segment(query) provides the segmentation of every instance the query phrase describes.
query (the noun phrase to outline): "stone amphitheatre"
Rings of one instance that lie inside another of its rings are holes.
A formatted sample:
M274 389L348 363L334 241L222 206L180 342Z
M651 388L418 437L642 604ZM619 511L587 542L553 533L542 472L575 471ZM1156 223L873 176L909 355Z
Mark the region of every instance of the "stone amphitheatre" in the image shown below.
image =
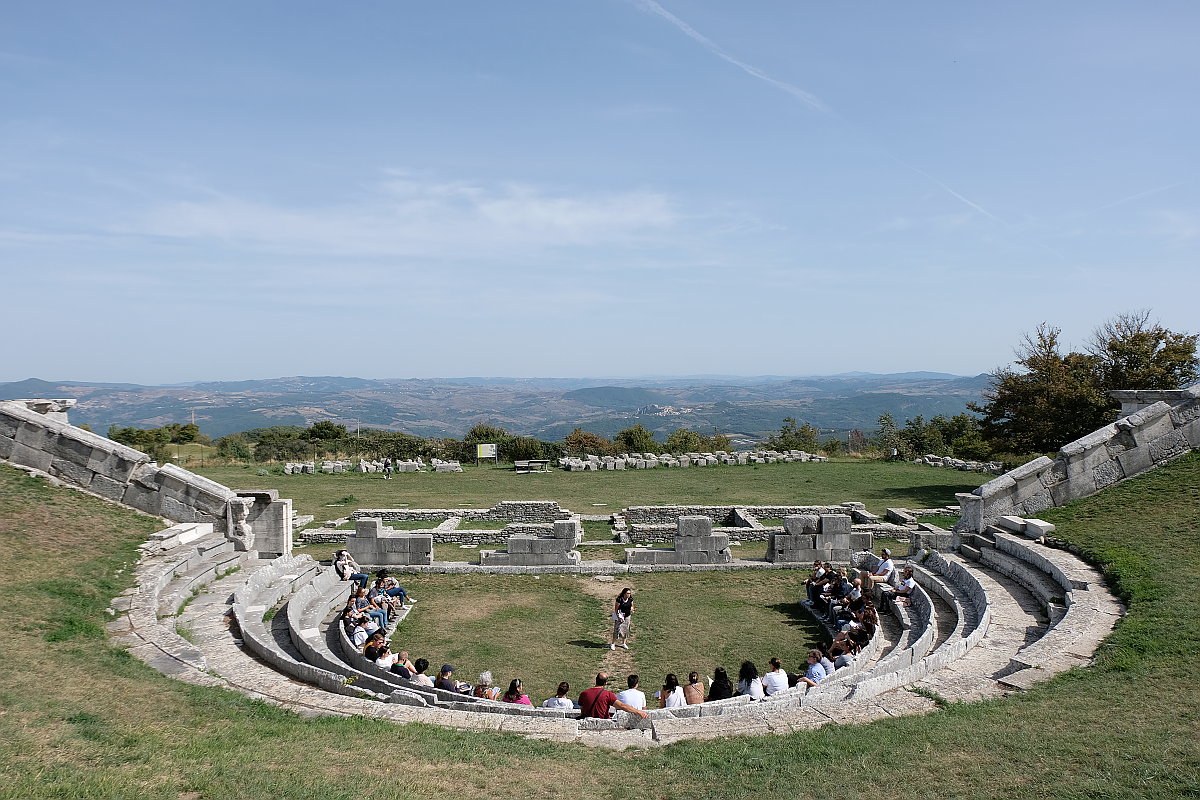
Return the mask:
M0 460L172 523L144 544L134 587L113 600L109 635L139 659L179 681L229 689L308 715L359 716L613 747L653 746L685 739L778 733L929 711L942 701L975 700L1016 692L1058 672L1086 664L1124 612L1098 572L1055 537L1054 526L1038 519L1043 511L1098 492L1200 447L1200 385L1173 392L1119 393L1124 406L1116 422L957 497L961 519L952 530L906 524L918 589L910 607L889 603L890 615L861 656L814 687L789 689L754 703L747 696L652 712L646 721L619 711L612 720L580 719L579 712L515 706L418 686L363 660L333 618L345 599L347 583L308 556L294 556L292 503L271 491L239 492L68 424L70 401L30 400L0 402ZM876 565L871 539L883 523L851 499L837 506L631 506L618 514L633 540L664 546L630 547L623 561L587 561L580 559L581 516L552 502L509 502L482 509L359 509L348 547L361 565L401 571L602 575L660 571L803 568L816 557L868 569ZM455 541L457 525L464 517L505 522L506 548L481 551L478 565L433 561L433 541ZM769 542L764 560L736 559L729 540L746 535ZM429 530L392 530L388 522L429 519ZM783 519L783 525L763 525L759 519ZM186 623L191 641L179 634Z

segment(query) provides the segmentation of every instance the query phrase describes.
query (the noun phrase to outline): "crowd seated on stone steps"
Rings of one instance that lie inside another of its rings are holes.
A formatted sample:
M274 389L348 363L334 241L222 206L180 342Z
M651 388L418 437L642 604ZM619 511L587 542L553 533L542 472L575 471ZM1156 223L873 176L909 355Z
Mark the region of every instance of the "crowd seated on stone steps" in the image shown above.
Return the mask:
M867 644L878 629L878 614L874 599L874 586L889 586L875 583L876 574L863 570L852 579L847 569L834 569L828 561L815 561L811 575L805 580L807 597L805 603L817 613L822 613L829 626L835 633L833 640L822 647L825 662L827 675L835 669L849 665ZM890 565L890 551L884 549L883 557L889 564L885 572L890 576L895 568ZM911 592L911 585L901 595Z
M342 549L335 552L333 559L333 566L341 580L357 582L360 588L368 591L368 597L374 598L378 595L382 594L395 599L402 605L409 604L415 601L389 572L385 569L379 570L376 574L376 579L369 589L370 576L354 560L346 550Z

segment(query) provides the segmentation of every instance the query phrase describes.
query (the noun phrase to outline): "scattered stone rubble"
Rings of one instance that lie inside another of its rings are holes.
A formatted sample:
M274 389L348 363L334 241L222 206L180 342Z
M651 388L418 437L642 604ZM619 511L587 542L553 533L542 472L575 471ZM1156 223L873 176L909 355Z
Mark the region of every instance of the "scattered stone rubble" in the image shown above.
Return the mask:
M639 469L650 469L662 467L682 468L721 465L739 465L786 462L825 462L828 458L798 450L779 451L760 450L731 452L721 451L706 453L688 453L676 456L671 454L637 453L599 456L595 455L572 456L560 458L557 462L561 468L568 471L589 471Z
M384 460L370 460L360 459L357 463L347 460L327 460L320 462L320 466L315 462L289 462L284 464L284 474L314 474L318 472L326 474L339 474L348 472L369 473L383 473L385 469ZM396 460L391 463L394 472L424 472L428 467L420 457L414 460ZM444 461L434 458L432 462L433 470L439 472L462 472L461 463L456 461Z
M913 460L913 463L931 466L955 469L962 471L983 472L996 475L1003 474L1004 468L1002 463L994 461L984 462L964 460L951 457L926 454L925 456Z

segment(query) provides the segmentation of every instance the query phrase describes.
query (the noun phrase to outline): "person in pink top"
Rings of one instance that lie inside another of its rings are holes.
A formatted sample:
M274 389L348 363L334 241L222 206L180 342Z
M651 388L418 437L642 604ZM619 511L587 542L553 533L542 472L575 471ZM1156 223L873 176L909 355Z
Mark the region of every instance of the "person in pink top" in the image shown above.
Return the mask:
M527 705L532 705L529 696L523 693L522 689L523 685L521 679L513 679L508 689L504 694L502 698L504 702Z

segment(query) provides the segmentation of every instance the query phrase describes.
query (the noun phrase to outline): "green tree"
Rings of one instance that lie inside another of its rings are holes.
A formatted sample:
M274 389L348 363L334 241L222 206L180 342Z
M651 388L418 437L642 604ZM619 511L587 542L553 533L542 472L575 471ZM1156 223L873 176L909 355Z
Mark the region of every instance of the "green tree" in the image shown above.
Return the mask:
M1098 381L1100 359L1090 354L1061 353L1059 346L1060 329L1041 323L1033 335L1025 334L1017 350L1019 370L1007 367L999 369L992 375L992 385L984 392L985 404L969 404L969 408L982 414L981 425L984 438L997 449L1005 449L1018 453L1042 453L1051 451L1100 427L1111 420L1113 404Z
M1105 389L1153 389L1166 390L1182 388L1200 379L1200 360L1197 355L1198 335L1170 331L1156 321L1150 322L1149 309L1118 315L1095 329L1087 346L1088 353L1098 359L1099 382Z
M218 457L236 460L248 460L251 456L251 451L246 437L241 434L232 434L221 438L216 441L216 453Z
M808 423L799 426L796 419L787 416L778 434L768 437L763 444L770 449L783 451L788 450L801 450L806 452L815 453L819 448L819 431Z
M664 448L666 452L678 454L690 452L706 452L706 438L699 433L685 428L679 428L668 435Z
M576 454L586 454L603 455L613 452L613 444L607 438L591 432L585 431L581 427L577 427L563 439L563 445L567 453Z
M632 427L622 430L616 434L613 441L615 447L619 452L632 453L654 453L659 452L660 446L654 439L654 434L639 423Z
M875 436L876 443L884 458L889 460L906 457L906 453L902 450L906 445L900 436L898 427L892 415L886 412L878 418L878 426Z
M311 441L323 441L344 439L348 437L348 432L346 426L341 424L337 424L327 420L315 422L305 433L303 437Z
M543 458L543 443L534 437L515 436L506 438L500 451L501 457L506 461L537 459Z

